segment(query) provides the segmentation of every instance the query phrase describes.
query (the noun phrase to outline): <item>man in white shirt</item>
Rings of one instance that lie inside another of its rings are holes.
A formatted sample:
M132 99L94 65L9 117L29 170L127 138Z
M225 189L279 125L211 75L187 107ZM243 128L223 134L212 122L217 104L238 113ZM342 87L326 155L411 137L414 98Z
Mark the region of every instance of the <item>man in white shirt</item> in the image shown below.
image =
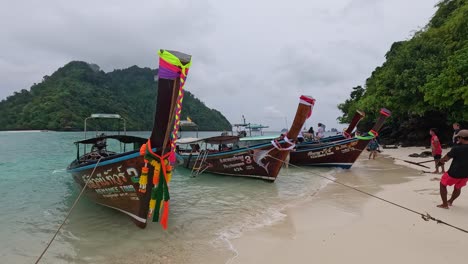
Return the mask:
M318 130L316 135L319 139L324 137L325 127L326 126L321 123L318 123Z

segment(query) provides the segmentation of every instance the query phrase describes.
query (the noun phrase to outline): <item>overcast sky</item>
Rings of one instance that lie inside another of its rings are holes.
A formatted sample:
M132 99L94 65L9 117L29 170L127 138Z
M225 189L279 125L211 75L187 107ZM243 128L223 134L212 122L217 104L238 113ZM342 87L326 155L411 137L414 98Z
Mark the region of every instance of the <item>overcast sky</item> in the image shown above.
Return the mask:
M408 39L418 30L425 26L434 13L437 0L289 0L285 1L265 0L185 0L107 1L86 0L74 1L49 0L41 1L0 1L0 100L22 89L30 89L31 84L41 82L43 75L50 75L60 67L72 60L79 60L97 64L106 72L133 66L157 68L157 50L161 48L181 51L193 55L193 62L186 88L207 105L222 112L232 124L240 122L243 114L249 122L269 125L271 130L279 130L292 122L300 94L310 95L317 99L312 117L305 125L317 127L318 122L326 123L328 129L333 127L344 128L335 119L342 114L336 106L346 100L354 86L363 85L373 70L384 62L384 56L393 42Z

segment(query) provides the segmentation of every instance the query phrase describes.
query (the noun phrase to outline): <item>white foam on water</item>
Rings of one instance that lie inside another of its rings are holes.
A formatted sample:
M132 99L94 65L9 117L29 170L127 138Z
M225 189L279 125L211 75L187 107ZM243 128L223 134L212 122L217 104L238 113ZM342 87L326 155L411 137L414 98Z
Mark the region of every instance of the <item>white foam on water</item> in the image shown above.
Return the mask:
M52 174L62 173L66 172L66 169L64 168L62 169L54 169L52 172Z
M241 237L246 232L274 225L284 220L288 215L284 213L286 209L307 201L311 199L322 189L332 182L329 179L334 180L336 179L334 175L343 169L337 168L333 168L331 169L321 169L320 171L310 170L299 170L301 171L288 172L290 177L318 177L322 179L307 186L300 192L296 193L294 198L275 205L270 206L266 209L261 211L254 215L242 219L242 222L234 226L229 227L219 232L217 238L210 243L215 247L224 247L234 254L232 257L228 259L225 263L232 263L239 255L239 253L231 241ZM328 178L328 179L323 179L323 178L318 175Z
M10 131L0 131L0 133L28 133L39 132L43 132L40 130L12 130Z
M227 248L231 252L235 255L225 262L230 264L239 254L237 250L234 246L231 241L234 239L241 237L243 233L249 230L253 230L262 228L267 226L271 226L275 224L280 222L285 219L287 215L281 212L285 209L286 206L275 208L269 208L266 212L260 213L256 216L249 219L243 219L247 221L245 221L240 225L223 231L219 233L217 238L211 243L214 247L222 241Z

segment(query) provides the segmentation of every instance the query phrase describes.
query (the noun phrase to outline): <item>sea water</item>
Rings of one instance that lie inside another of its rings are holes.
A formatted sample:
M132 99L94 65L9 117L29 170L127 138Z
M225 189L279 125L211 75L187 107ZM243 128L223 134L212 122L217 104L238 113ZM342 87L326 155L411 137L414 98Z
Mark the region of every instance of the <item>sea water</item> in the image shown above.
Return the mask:
M230 243L231 239L241 236L243 232L277 222L284 218L283 209L314 194L328 182L322 178L312 176L317 173L331 177L341 169L319 168L296 168L291 167L282 169L276 181L272 183L257 179L222 176L205 173L194 178L190 177L190 171L180 167L175 169L171 185L171 200L168 230L163 230L159 224L150 222L146 229L139 229L125 214L96 204L84 197L80 199L59 233L48 249L40 263L225 263L237 253ZM79 189L65 169L76 156L76 149L73 142L83 139L83 132L57 132L21 131L17 132L0 132L0 263L34 263L45 248L56 231L63 222L79 193ZM216 135L220 132L199 132L199 137ZM129 133L131 135L149 137L149 132Z

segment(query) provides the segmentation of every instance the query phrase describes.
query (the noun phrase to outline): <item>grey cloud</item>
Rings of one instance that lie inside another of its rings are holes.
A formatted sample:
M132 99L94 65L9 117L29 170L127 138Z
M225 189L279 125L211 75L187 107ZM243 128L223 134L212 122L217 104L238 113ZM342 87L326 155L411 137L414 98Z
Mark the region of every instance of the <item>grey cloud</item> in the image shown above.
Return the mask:
M278 130L285 126L285 120L292 120L300 94L309 94L318 99L312 119L307 123L325 122L328 128L335 127L337 116L341 114L335 107L348 97L352 87L363 84L374 68L382 63L386 52L392 43L409 37L412 31L425 25L432 14L437 0L391 0L279 1L257 0L221 1L205 0L137 1L23 1L19 0L0 7L0 22L7 27L0 27L0 98L4 98L16 91L26 89L71 60L82 60L97 64L105 71L137 65L141 67L157 68L157 49L164 48L179 50L193 55L193 64L186 88L210 107L218 109L233 123L240 122L243 113L250 122L262 123Z

